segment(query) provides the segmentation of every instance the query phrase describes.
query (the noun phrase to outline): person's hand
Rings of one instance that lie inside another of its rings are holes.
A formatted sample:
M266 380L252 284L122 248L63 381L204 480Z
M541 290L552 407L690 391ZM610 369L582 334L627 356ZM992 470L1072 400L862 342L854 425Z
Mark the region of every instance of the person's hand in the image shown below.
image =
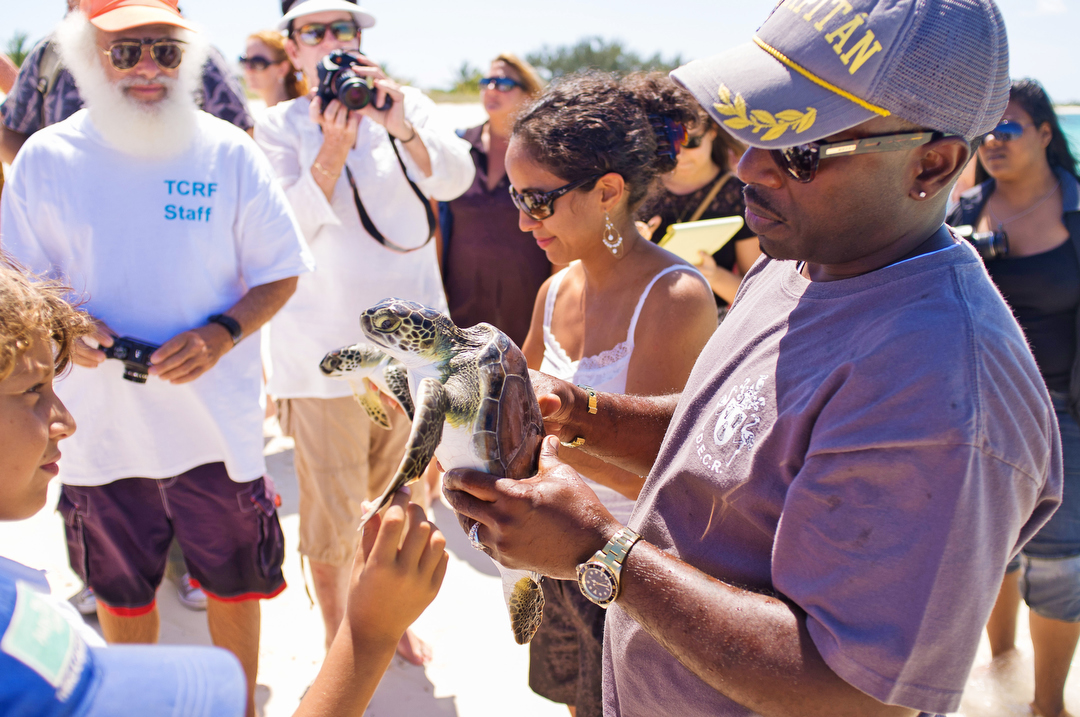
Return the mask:
M421 506L411 503L406 492L400 490L384 513L374 515L365 526L361 542L356 554L349 585L346 616L354 632L362 630L364 634L378 633L396 643L401 636L435 598L444 578L448 561L445 538L435 525L427 520Z
M106 360L105 352L87 343L87 339L94 341L100 347L108 348L113 346L114 338L119 335L103 322L95 319L92 333L75 341L72 359L75 364L88 368L96 368Z
M233 347L231 335L223 326L214 323L181 333L166 342L151 355L149 373L173 384L183 384L194 380L212 368L222 356Z
M312 98L309 109L310 119L322 129L323 139L323 146L331 150L333 154L340 156L342 162L356 143L361 116L359 112L349 110L336 99L330 101L324 112L316 90L311 90Z
M375 93L374 101L357 112L385 127L391 136L401 140L408 140L415 136L415 127L406 120L404 104L404 95L399 84L388 77L379 66L366 57L360 56L359 61L364 64L351 66L358 77L371 78ZM385 104L387 95L392 99L393 105L387 110L376 109Z
M641 236L645 239L651 241L652 237L662 220L660 215L654 216L646 222L636 221L635 224Z
M566 429L573 416L577 401L576 387L571 383L531 369L529 374L540 409L544 424L545 434L556 436L560 441L571 442L577 436L576 431Z
M549 435L541 446L538 475L522 480L500 478L469 469L453 469L444 475L444 495L456 512L463 529L467 532L475 521L480 523L477 536L488 554L502 565L514 569L532 570L557 579L576 579L576 567L602 548L622 526L603 505L575 470L558 459L559 442Z
M707 280L711 281L718 273L719 268L715 260L712 255L702 250L698 250L698 259L694 264L701 272Z
M396 412L407 417L404 407L398 402L396 398L385 393L368 377L364 377L362 381L365 387L369 390L377 393L384 408L389 412Z

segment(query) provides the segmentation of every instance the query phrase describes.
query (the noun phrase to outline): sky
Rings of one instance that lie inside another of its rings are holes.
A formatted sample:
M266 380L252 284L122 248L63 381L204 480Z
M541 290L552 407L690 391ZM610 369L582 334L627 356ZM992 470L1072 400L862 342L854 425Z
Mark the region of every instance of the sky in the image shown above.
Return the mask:
M446 87L464 60L483 69L499 52L512 51L522 55L542 47L571 44L588 35L620 40L640 54L649 56L659 51L666 59L680 54L685 61L716 54L748 40L776 2L772 0L512 0L457 0L451 3L428 0L360 0L377 19L377 25L364 33L363 51L374 59L386 63L392 73L426 89ZM1080 104L1080 0L998 0L1010 38L1011 76L1040 79L1055 102ZM185 15L201 25L210 39L230 60L242 54L247 34L273 26L280 15L279 0L180 0ZM65 0L0 0L0 42L4 43L17 31L26 31L34 41L47 34L62 15Z

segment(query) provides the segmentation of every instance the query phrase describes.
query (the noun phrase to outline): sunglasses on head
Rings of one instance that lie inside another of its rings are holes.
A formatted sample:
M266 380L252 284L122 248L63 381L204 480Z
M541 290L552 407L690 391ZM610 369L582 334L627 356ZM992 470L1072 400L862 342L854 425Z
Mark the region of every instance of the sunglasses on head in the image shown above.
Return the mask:
M524 87L521 83L506 77L484 77L479 80L479 86L481 90L488 90L493 89L504 93L512 91L515 87Z
M293 30L291 36L298 39L302 43L309 46L317 46L323 41L328 30L332 33L335 39L340 42L348 42L359 36L359 28L356 23L350 20L342 20L329 23L308 23Z
M266 58L256 55L250 57L244 56L240 56L238 59L239 63L248 69L251 70L261 71L267 69L270 65L274 64L274 62Z
M161 69L172 70L177 68L181 64L183 53L183 41L170 38L145 38L141 40L122 40L111 43L108 49L104 51L114 68L121 71L131 70L142 60L143 46L149 46L152 59Z
M554 212L554 202L561 196L603 176L603 174L598 174L570 183L548 192L542 192L538 190L527 190L519 193L512 185L509 190L513 202L517 208L528 216L539 221L551 217Z
M986 142L990 141L1009 142L1022 136L1025 130L1025 126L1018 122L1011 120L1004 120L997 125L992 131L984 136L983 141Z
M769 151L778 166L799 182L808 184L815 176L821 159L881 152L906 150L929 143L944 136L941 132L925 132L890 134L827 143L819 141Z

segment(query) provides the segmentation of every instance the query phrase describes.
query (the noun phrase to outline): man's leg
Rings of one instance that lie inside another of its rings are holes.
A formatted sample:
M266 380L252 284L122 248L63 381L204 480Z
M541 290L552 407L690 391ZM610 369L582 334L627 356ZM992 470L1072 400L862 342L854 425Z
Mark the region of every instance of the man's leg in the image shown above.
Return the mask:
M263 478L241 484L232 481L222 462L197 467L181 475L165 492L175 531L191 575L202 587L208 598L208 623L213 643L234 653L244 667L248 690L247 716L254 717L254 689L257 676L261 610L257 600L276 596L286 587L281 569L284 552L284 542L272 497Z
M1017 615L1021 597L1018 586L1019 569L1006 573L996 601L987 624L987 633L993 657L997 658L1010 651L1015 649L1015 642Z
M238 658L245 672L247 687L247 717L255 717L255 709L254 694L258 669L261 609L259 601L255 599L230 602L209 598L207 602L207 615L209 631L214 645L229 650Z
M324 623L325 637L325 648L328 652L339 625L344 617L347 598L348 580L351 571L350 567L309 560L314 590Z
M106 641L112 644L152 644L157 642L159 638L160 619L156 605L146 614L133 617L122 617L111 613L99 602L97 608L97 616Z

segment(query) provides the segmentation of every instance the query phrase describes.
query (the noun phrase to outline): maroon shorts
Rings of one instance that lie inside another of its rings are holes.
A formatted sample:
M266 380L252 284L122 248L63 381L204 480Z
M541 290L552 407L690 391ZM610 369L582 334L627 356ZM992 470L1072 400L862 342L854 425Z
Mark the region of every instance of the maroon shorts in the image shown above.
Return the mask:
M70 564L108 612L122 616L139 616L153 610L156 590L163 578L170 543L175 536L192 577L210 597L227 602L275 597L286 587L281 570L285 543L272 498L262 478L244 484L231 481L222 463L205 464L170 479L127 478L100 486L63 486L58 508L64 517Z

